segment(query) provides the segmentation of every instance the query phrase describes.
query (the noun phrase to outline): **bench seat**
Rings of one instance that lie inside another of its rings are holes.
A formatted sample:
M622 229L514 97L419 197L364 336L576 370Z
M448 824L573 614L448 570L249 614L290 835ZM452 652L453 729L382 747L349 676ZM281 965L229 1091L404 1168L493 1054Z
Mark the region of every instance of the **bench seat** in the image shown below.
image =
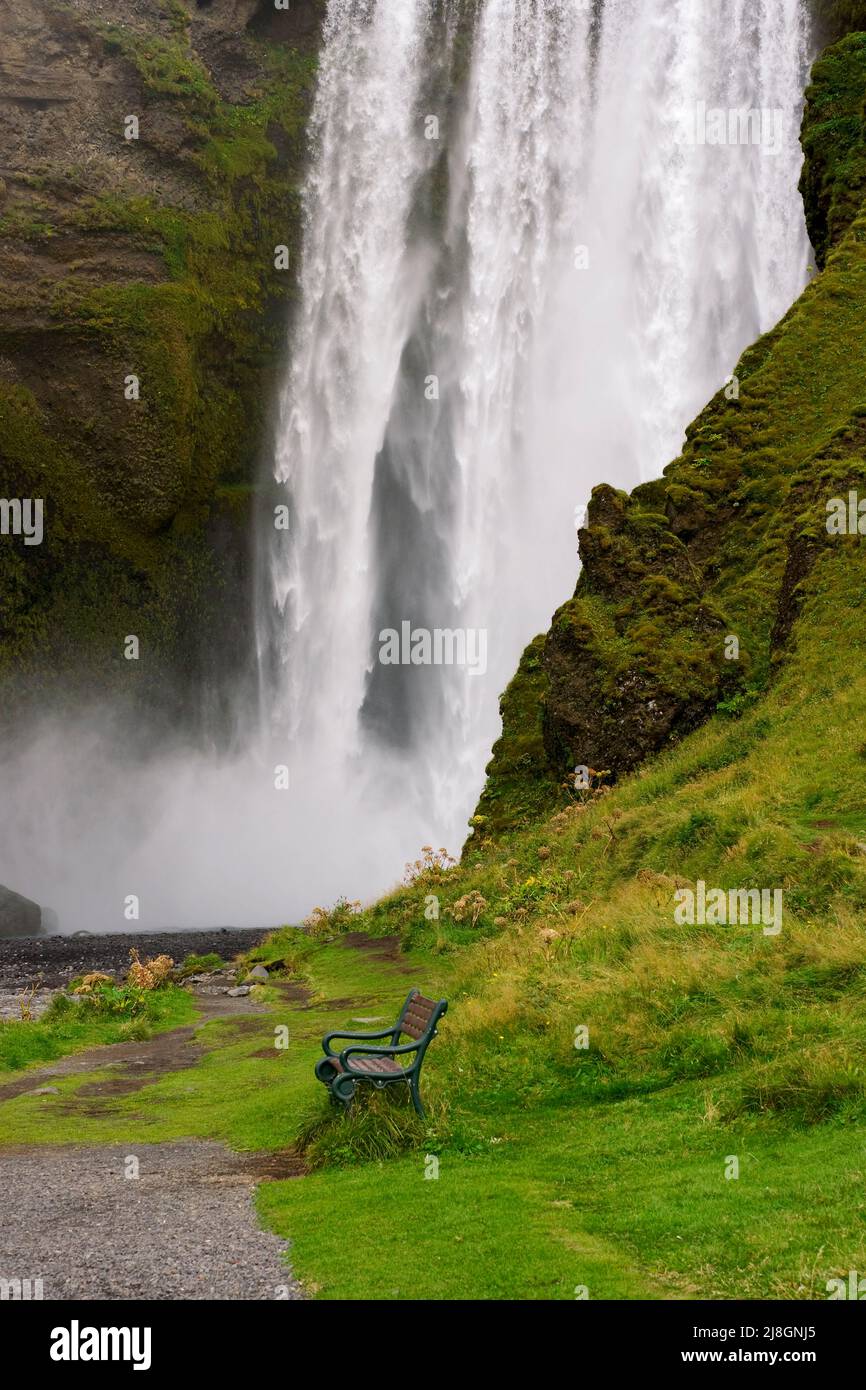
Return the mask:
M351 1065L351 1072L375 1075L404 1075L406 1070L392 1059L385 1057L374 1057L367 1055L354 1058ZM339 1058L330 1058L331 1064L338 1073L345 1073L346 1069Z

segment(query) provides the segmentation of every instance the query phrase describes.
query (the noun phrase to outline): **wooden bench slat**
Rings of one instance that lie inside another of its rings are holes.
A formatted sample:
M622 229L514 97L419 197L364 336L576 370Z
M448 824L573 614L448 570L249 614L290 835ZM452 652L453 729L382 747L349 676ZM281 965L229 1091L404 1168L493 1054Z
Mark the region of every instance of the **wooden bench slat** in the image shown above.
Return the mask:
M437 1006L436 1002L419 995L417 995L406 1008L402 1022L402 1030L417 1041L428 1031L432 1016Z
M385 1057L379 1058L366 1056L357 1056L352 1059L352 1072L362 1072L372 1074L403 1074L404 1069L393 1059ZM337 1057L332 1063L338 1072L345 1073L345 1068Z

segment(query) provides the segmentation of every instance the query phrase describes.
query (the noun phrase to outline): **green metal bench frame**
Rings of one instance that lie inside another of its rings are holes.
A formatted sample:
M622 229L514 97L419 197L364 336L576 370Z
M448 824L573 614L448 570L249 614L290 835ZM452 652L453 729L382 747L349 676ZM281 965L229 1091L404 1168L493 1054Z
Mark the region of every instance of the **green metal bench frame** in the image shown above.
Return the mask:
M425 1053L437 1030L436 1024L448 1008L446 1000L435 1001L426 998L416 989L411 989L395 1025L378 1032L331 1032L323 1038L322 1044L325 1055L315 1066L316 1077L328 1087L331 1099L342 1104L348 1110L356 1093L358 1081L369 1081L379 1090L394 1082L408 1083L415 1111L423 1117L425 1113L419 1092L419 1076ZM336 1053L330 1045L335 1039L346 1040L360 1045L351 1045ZM371 1041L390 1037L390 1045L368 1046ZM399 1060L415 1053L412 1063L405 1066ZM400 1037L405 1034L412 1041L400 1045Z

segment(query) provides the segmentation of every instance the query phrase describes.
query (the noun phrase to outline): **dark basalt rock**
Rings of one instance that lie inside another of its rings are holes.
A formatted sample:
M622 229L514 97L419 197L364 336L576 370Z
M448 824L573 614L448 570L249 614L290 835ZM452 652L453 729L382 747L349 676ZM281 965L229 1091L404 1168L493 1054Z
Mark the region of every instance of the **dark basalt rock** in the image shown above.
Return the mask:
M0 938L30 937L40 935L43 930L43 910L38 904L0 884Z

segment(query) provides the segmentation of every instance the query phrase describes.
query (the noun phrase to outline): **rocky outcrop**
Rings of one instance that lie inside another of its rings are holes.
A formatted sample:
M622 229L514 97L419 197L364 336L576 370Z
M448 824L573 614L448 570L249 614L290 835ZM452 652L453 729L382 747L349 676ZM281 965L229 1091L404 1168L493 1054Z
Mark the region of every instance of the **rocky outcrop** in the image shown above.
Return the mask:
M866 30L866 0L808 0L808 5L819 43L823 46L835 42L849 32Z
M43 925L43 911L38 904L0 884L0 938L30 937L39 935L45 929Z
M502 831L516 824L526 824L538 819L559 801L561 793L557 775L548 758L544 744L543 727L544 699L548 684L543 665L545 638L539 635L524 651L517 671L502 698L500 706L503 728L501 737L494 745L486 783L473 820L474 832L479 838Z
M864 92L866 88L866 33L854 33L828 49L814 66L811 83L806 93L806 107L802 136L804 163L800 186L808 227L818 266L823 268L829 251L842 237L859 211L866 193L866 120L864 116Z
M673 485L673 492L649 484L627 496L603 485L593 491L586 524L579 536L584 569L575 597L555 614L543 657L549 684L544 713L545 746L553 765L574 763L619 774L632 769L652 751L694 727L713 710L733 671L723 652L728 625L708 597L705 577L688 544L706 524L710 500L705 494Z

